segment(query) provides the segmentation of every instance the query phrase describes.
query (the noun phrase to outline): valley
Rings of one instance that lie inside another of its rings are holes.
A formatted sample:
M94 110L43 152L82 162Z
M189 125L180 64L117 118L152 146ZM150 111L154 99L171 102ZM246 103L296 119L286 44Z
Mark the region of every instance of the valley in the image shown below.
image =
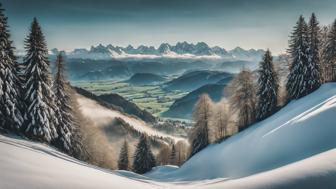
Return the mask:
M75 86L80 87L98 95L105 94L114 93L118 94L137 105L142 109L144 109L156 116L161 116L161 112L162 113L168 110L171 105L175 102L175 100L185 96L188 92L178 91L165 91L159 86L152 85L148 86L136 86L123 82L117 82L109 80L103 81L83 81L71 82Z

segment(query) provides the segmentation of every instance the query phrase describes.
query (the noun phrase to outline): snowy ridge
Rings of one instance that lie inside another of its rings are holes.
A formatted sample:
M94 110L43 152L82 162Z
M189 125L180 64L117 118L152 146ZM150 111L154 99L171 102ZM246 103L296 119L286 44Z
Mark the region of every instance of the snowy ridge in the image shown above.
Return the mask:
M147 46L141 45L136 48L130 45L126 47L122 47L110 45L105 46L101 44L91 47L90 50L84 49L76 49L70 52L65 53L69 57L67 58L82 59L107 60L110 59L162 59L160 58L169 59L175 59L208 60L219 60L223 59L234 60L260 60L265 51L260 49L257 50L253 49L246 50L239 47L229 51L227 51L223 48L217 46L213 47L209 47L206 43L202 42L196 43L196 44L184 42L179 42L175 45L171 45L166 43L161 44L158 48L151 46ZM59 51L56 49L54 49L49 52L52 55L56 55Z
M112 110L104 107L93 100L90 99L80 95L76 96L80 107L79 107L82 112L84 116L92 120L95 125L95 126L100 127L106 126L106 125L110 124L112 120L116 118L120 118L122 119L132 127L141 133L145 133L150 136L154 136L165 138L169 138L175 141L185 140L186 142L186 139L173 136L157 131L148 126L145 122L134 117L131 117L121 113L122 112L114 111Z

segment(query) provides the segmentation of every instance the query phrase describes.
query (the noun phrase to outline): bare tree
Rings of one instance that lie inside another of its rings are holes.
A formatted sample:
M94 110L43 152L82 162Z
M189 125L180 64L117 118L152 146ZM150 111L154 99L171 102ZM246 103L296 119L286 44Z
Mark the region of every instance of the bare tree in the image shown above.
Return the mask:
M230 109L236 114L237 118L237 125L240 131L244 129L255 122L256 118L256 92L255 79L253 75L250 70L243 69L230 84L226 90L230 92L229 102L230 104Z
M194 127L190 136L191 149L190 150L190 157L191 157L200 151L204 148L210 143L209 136L209 125L210 119L213 109L213 103L209 97L208 95L204 94L200 96L200 97L194 108L194 114L193 114L195 122Z
M219 141L223 139L228 136L228 128L230 120L230 118L228 114L228 105L225 99L222 100L216 104L215 103L213 114L211 117L211 135L212 141Z

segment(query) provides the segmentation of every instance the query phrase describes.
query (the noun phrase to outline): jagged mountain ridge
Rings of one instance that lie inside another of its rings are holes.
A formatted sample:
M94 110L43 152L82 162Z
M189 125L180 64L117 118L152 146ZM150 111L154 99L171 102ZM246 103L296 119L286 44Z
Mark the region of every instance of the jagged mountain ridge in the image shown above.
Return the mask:
M66 53L69 58L80 59L93 59L97 60L101 59L124 58L136 58L145 59L166 58L189 59L229 59L252 60L259 60L265 51L260 49L252 49L246 50L240 47L236 47L236 48L229 51L225 49L218 46L211 47L204 42L199 42L195 44L186 42L179 42L175 45L171 45L167 43L162 43L157 49L153 46L149 46L141 45L136 48L129 44L127 47L114 46L110 44L105 46L101 44L96 46L92 46L89 50L84 48L78 49L74 49L73 51ZM58 52L58 49L53 49L49 53L54 54Z

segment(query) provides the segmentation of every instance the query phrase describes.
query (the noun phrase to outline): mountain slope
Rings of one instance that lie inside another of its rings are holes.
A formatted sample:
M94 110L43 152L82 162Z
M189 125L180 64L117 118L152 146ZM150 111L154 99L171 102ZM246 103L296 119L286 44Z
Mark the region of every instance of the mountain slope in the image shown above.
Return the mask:
M224 79L230 80L233 78L233 74L228 73L224 72L202 70L200 71L196 71L188 72L177 78L169 82L164 85L164 89L169 90L192 91L208 84L213 84L218 82Z
M160 179L173 180L196 180L220 178L228 178L232 179L244 177L255 174L274 169L308 158L312 156L336 148L336 129L335 125L336 105L336 83L322 85L320 89L309 95L296 101L290 103L274 115L267 119L254 125L240 133L219 144L212 145L197 154L188 161L179 169L160 177Z
M164 82L166 80L165 78L155 74L149 73L136 73L128 80L125 82L135 85L149 85L158 84Z
M221 143L210 146L189 160L180 168L158 168L143 176L124 171L116 172L98 168L76 160L42 144L6 137L0 134L0 188L13 189L28 188L26 189L43 188L57 189L78 188L88 189L95 188L101 189L116 188L121 189L146 188L203 189L220 189L224 188L237 189L297 189L336 188L336 128L334 124L334 118L336 114L336 84L328 84L312 94L299 100L292 102L270 118L253 126ZM88 107L88 111L94 111L98 116L106 114Z
M106 107L109 108L135 116L141 119L146 122L152 123L156 121L155 117L145 110L141 110L137 105L131 102L130 102L121 96L117 94L112 93L110 94L104 94L99 96L92 93L81 88L75 87L74 88L77 93L91 99L96 101L101 105Z
M192 118L192 114L193 108L197 101L200 95L204 94L208 94L213 101L217 102L223 97L224 93L225 84L209 84L201 87L191 92L185 96L181 98L176 100L169 108L167 111L162 114L162 116L167 117L175 118L190 119ZM227 78L223 79L227 81ZM219 80L223 82L225 81Z

